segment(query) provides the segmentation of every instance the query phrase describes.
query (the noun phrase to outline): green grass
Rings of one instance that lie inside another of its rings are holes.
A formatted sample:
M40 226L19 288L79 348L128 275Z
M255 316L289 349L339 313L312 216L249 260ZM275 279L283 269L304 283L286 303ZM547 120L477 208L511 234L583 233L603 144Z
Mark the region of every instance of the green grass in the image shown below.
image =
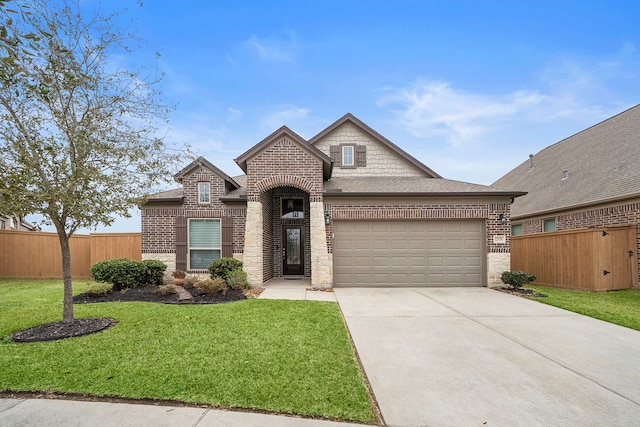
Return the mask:
M544 298L535 298L537 301L619 325L640 330L640 289L632 289L597 293L593 292L575 291L538 286L525 286L548 296Z
M131 398L146 398L207 404L370 423L375 422L374 413L337 304L311 301L250 300L218 305L167 305L151 303L108 303L75 305L76 318L112 316L118 322L115 327L97 334L51 342L20 344L10 342L7 337L14 331L62 319L62 282L57 280L33 280L27 281L0 279L0 390L21 391L51 391ZM74 285L76 294L88 285L79 282Z

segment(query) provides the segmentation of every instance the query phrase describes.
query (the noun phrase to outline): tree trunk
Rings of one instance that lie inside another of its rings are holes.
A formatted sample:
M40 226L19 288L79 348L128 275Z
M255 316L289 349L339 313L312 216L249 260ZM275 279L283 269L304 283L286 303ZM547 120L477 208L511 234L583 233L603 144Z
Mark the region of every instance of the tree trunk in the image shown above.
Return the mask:
M63 229L57 228L62 257L62 265L64 289L63 310L63 323L74 323L74 313L72 287L71 264L71 258L69 242L69 237Z

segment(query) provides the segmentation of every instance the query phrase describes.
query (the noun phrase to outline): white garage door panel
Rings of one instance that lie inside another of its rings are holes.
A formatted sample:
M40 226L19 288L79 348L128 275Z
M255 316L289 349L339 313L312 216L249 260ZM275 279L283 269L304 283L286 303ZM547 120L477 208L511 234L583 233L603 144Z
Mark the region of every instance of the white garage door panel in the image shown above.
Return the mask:
M436 221L412 220L410 221L335 221L333 225L334 231L334 277L336 286L483 286L484 247L484 222L476 220L442 220Z

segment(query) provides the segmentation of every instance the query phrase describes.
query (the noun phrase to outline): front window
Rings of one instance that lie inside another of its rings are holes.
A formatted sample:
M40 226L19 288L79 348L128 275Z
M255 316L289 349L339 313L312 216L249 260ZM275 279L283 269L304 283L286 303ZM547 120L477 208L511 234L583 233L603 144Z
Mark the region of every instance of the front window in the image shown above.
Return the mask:
M549 232L556 231L556 222L555 218L551 218L553 219L547 219L543 220L543 232Z
M354 147L352 146L342 146L342 165L345 166L354 166Z
M189 253L189 265L188 269L193 270L206 269L211 262L217 259L221 258L221 223L220 219L189 219L188 241Z
M198 185L199 203L210 203L210 184L207 182L200 182Z
M521 224L512 224L511 227L511 235L514 236L518 236L523 234L523 225Z

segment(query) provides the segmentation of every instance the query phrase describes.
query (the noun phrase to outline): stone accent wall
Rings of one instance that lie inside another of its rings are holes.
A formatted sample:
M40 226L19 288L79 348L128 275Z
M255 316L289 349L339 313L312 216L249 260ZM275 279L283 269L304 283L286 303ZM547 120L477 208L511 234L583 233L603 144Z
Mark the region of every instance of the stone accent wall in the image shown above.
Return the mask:
M310 209L311 260L311 270L312 286L315 288L328 288L332 287L333 281L331 259L328 253L326 237L323 202L310 202Z
M501 278L502 272L507 271L511 269L510 264L510 253L487 253L487 266L488 286L500 286L502 283Z
M613 205L602 206L560 214L553 216L545 216L513 222L523 224L523 234L530 234L542 232L542 220L550 218L555 218L557 231L561 231L581 228L594 227L604 227L620 225L636 225L638 228L636 253L640 253L640 201L633 200L626 203L622 203ZM640 277L640 258L639 256L638 267Z
M246 219L247 227L245 233L245 239L243 257L243 268L247 275L248 281L251 286L261 286L263 283L263 254L263 209L261 201L247 201Z
M378 142L351 122L346 122L314 144L314 146L326 154L330 156L330 146L334 145L347 144L362 145L366 146L366 167L334 167L332 176L336 177L351 176L424 176L424 173L394 152Z

